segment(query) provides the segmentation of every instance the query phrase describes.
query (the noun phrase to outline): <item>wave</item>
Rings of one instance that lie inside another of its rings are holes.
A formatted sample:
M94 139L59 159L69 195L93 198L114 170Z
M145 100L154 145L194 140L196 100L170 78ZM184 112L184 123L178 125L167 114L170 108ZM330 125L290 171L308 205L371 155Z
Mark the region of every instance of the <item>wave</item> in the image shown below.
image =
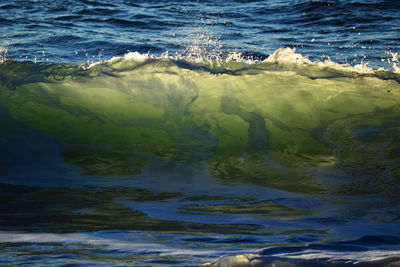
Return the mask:
M35 64L31 62L6 61L1 65L0 104L13 118L60 140L65 161L78 166L87 174L113 174L138 173L149 161L148 155L179 160L197 160L207 162L210 172L217 177L254 183L287 191L309 193L322 193L329 189L315 180L309 168L337 166L353 177L368 177L372 183L378 183L380 187L366 187L358 183L340 191L347 194L375 193L379 192L398 197L397 185L393 180L400 174L399 137L400 95L399 74L385 70L374 70L365 65L350 66L331 62L313 62L297 53L292 48L279 49L264 60L245 58L238 54L230 54L225 58L207 60L203 58L157 57L148 54L132 53L105 61L82 66L70 64Z

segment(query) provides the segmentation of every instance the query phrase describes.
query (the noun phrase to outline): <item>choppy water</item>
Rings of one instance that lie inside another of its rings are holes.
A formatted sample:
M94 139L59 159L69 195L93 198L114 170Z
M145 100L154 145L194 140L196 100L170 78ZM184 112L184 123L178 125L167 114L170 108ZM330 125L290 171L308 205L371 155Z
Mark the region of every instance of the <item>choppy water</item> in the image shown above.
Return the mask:
M213 263L217 266L286 266L291 265L394 266L400 262L400 84L398 55L400 48L400 5L392 1L71 1L26 1L0 2L0 190L0 265L43 266L160 266L189 266Z
M353 1L185 1L128 1L124 0L110 1L106 0L96 1L77 0L31 1L4 1L0 3L0 33L3 50L7 49L9 58L34 61L67 62L76 62L95 61L123 55L128 51L160 55L166 52L184 54L197 53L208 56L235 51L241 52L247 55L265 57L282 47L295 47L305 56L310 56L312 60L330 59L336 62L357 64L361 62L368 62L376 67L393 58L387 52L399 52L400 8L398 1L379 1L375 0Z

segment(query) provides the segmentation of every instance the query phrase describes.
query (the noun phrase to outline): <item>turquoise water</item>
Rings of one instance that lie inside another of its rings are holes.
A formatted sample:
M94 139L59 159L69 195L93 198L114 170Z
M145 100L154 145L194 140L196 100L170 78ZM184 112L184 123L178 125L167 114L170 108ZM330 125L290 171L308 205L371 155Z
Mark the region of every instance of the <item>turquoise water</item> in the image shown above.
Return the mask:
M43 266L216 266L354 266L394 266L399 263L400 91L398 67L397 5L385 1L315 2L294 1L293 5L278 1L233 2L229 5L219 1L167 3L158 2L58 1L47 4L28 1L1 4L2 60L0 69L0 265Z

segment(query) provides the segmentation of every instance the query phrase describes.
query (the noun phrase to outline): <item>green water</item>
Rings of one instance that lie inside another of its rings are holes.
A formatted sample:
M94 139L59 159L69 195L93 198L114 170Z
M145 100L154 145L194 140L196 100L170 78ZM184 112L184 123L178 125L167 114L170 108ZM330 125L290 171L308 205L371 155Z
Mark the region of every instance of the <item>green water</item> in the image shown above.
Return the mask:
M368 176L371 168L375 181L385 172L394 177L399 177L399 132L400 102L399 83L394 79L383 79L377 75L368 75L312 66L297 67L268 63L249 65L242 63L232 63L213 67L200 65L181 66L171 60L149 60L142 62L131 60L116 60L85 70L79 67L57 65L41 66L10 62L6 62L2 67L10 72L1 87L0 101L13 118L60 140L65 161L81 168L84 174L134 174L149 163L148 154L181 161L196 160L206 162L212 175L220 178L251 183L293 192L322 193L329 189L311 176L307 168L337 165L357 176ZM363 136L356 132L363 127L374 129L371 135ZM391 184L382 183L380 189L374 187L365 190L391 190ZM27 68L16 76L15 71ZM351 190L363 191L362 187Z

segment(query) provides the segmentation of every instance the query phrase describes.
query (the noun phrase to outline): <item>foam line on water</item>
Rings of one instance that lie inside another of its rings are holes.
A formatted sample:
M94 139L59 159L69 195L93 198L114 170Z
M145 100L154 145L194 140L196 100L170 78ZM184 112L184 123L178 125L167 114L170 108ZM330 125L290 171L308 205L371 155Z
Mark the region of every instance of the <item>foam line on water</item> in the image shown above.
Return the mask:
M387 72L400 73L399 62L399 58L397 53L391 53L392 57L391 61L392 65L392 70L382 68L376 69L370 68L368 61L363 62L359 64L354 65L338 63L329 59L322 61L313 61L297 52L295 48L286 47L277 49L270 55L264 59L256 57L245 55L243 53L234 51L229 53L210 56L201 54L193 54L189 55L181 54L170 55L168 51L159 56L148 53L144 54L137 52L130 52L121 57L112 57L111 59L100 62L94 62L88 65L89 69L99 64L109 64L113 65L119 62L131 62L142 63L151 60L168 60L178 62L187 62L193 64L208 65L212 67L235 68L243 68L250 67L263 68L272 65L278 65L292 71L295 68L302 68L309 67L324 70L330 69L345 73L368 74L374 74L378 72ZM233 64L240 64L239 66Z
M258 254L246 253L247 254L227 255L223 256L213 263L206 264L203 266L229 266L233 267L238 266L244 267L261 266L271 263L271 261L279 262L279 258L282 261L288 260L303 261L322 261L327 263L331 263L339 262L339 266L341 266L340 262L344 262L348 264L352 264L367 263L383 261L388 259L400 257L400 252L396 250L381 250L357 251L345 251L341 252L331 251L307 250L303 251L290 253L279 253L267 256L262 256ZM293 266L289 262L288 265L281 265L284 266ZM311 262L310 265L315 266ZM336 266L335 264L331 266Z
M143 234L134 232L124 233L130 239L120 240L116 234L115 237L112 233L108 235L101 232L95 233L67 233L63 234L51 233L35 233L13 232L0 232L0 243L33 243L37 244L54 243L62 243L67 245L74 244L83 244L98 247L109 250L114 250L137 253L152 253L160 255L181 255L204 256L216 254L216 251L204 249L193 249L181 247L173 245L163 244L150 239L148 239L148 234ZM220 251L221 254L230 253L227 251Z

